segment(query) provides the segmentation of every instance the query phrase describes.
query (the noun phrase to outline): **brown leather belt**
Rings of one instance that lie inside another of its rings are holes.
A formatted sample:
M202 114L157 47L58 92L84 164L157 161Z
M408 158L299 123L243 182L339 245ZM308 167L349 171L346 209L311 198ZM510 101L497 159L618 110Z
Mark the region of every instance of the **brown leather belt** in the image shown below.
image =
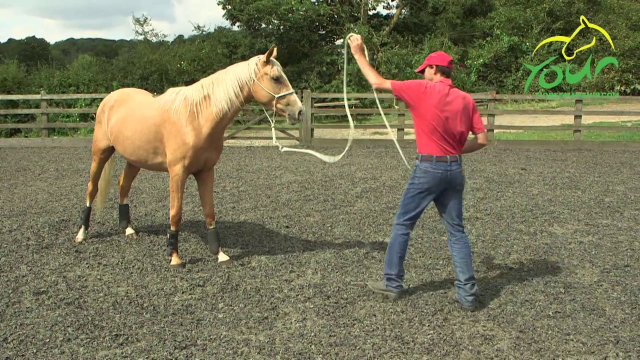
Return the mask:
M457 162L461 159L458 155L440 156L427 155L423 154L418 154L415 159L421 162L433 162L435 157L435 162Z

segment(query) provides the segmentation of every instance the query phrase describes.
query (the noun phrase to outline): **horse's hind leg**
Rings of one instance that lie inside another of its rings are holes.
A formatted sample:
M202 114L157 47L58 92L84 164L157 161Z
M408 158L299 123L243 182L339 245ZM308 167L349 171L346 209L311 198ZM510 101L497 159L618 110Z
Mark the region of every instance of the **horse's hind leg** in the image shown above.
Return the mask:
M206 169L194 174L197 184L203 212L207 229L207 241L210 252L214 255L218 257L218 263L231 264L230 259L222 250L220 247L220 238L216 223L213 196L213 189L215 173L213 168L211 169Z
M93 203L98 193L99 187L99 183L101 179L103 170L107 173L103 175L108 178L103 179L103 183L108 184L113 165L113 160L111 158L115 151L114 147L110 146L102 148L97 148L95 142L92 151L92 160L90 169L89 180L86 193L86 206L82 212L82 221L75 241L79 243L86 239L86 235L89 228L91 212ZM104 167L109 162L108 167ZM108 188L103 190L108 192ZM107 197L105 193L103 197Z
M131 225L130 210L127 200L131 189L132 183L140 171L140 168L135 166L128 162L127 162L123 171L119 179L119 225L120 229L125 231L125 236L134 238L136 237L136 233Z

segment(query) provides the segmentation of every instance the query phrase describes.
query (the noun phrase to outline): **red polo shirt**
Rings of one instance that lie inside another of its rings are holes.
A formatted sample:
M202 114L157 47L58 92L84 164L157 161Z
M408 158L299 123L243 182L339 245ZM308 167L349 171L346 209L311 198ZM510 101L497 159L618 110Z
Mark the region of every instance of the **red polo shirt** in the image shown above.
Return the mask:
M417 152L421 154L438 155L460 155L470 132L476 135L486 130L474 101L469 94L455 87L450 79L443 78L436 82L431 82L424 79L400 81L391 81L392 93L406 103L413 117L416 138Z

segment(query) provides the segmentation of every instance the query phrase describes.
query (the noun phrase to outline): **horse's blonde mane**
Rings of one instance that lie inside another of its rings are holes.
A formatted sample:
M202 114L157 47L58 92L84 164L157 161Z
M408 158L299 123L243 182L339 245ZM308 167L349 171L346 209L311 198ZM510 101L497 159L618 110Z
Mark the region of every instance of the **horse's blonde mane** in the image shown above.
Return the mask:
M211 100L215 98L214 116L221 116L229 112L232 108L244 106L242 91L252 84L257 68L258 61L262 59L261 54L244 61L233 64L206 77L189 86L174 87L169 89L163 94L156 98L166 110L171 109L171 114L175 115L184 105L187 115L193 110L197 118L201 115L205 105L211 105ZM272 63L281 71L281 65L272 58Z

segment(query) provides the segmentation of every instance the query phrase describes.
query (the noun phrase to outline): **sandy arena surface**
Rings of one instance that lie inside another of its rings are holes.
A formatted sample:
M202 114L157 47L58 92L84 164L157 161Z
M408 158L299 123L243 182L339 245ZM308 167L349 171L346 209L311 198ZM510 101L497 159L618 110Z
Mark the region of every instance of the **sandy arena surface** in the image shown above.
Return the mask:
M217 168L214 198L222 245L234 262L232 267L220 267L202 242L206 235L195 180L187 181L179 248L187 269L172 271L163 255L169 223L168 174L142 171L134 182L130 198L132 222L139 238L128 240L118 228L117 186L113 186L103 214L92 214L88 240L78 245L74 241L84 203L90 160L89 148L0 148L0 294L0 359L507 359L637 359L640 246L638 242L640 211L636 169L628 165L638 159L638 151L490 149L466 156L465 218L479 283L481 311L466 314L447 299L454 280L446 230L432 205L414 228L406 263L408 296L394 302L370 291L364 282L380 279L393 217L410 172L396 153L386 146L356 146L338 163L328 164L304 154L282 153L271 147L227 147ZM125 165L119 156L112 182ZM316 149L324 153L340 152L335 147Z

